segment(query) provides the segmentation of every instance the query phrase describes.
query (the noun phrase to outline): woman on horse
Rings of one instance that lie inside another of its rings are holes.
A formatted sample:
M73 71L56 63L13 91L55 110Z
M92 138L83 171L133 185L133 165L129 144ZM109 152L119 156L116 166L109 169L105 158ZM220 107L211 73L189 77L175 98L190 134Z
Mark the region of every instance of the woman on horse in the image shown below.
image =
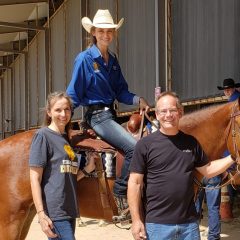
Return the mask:
M85 29L91 36L91 43L89 48L81 53L76 57L71 81L67 89L67 94L73 99L74 109L80 105L86 106L87 110L85 118L88 123L101 138L116 148L124 152L125 158L120 177L117 177L114 187L114 194L119 214L126 213L125 209L128 208L126 194L127 196L127 183L129 175L129 167L136 141L125 129L115 121L115 116L113 106L115 100L128 105L139 105L140 111L144 110L149 111L149 106L145 99L129 92L127 83L122 74L116 55L108 49L113 40L117 29L119 29L123 23L123 18L115 25L109 10L98 10L94 17L93 22L85 16L82 20L82 24Z
M74 240L75 224L75 220L79 215L78 203L76 193L77 177L81 178L85 175L79 169L79 160L73 151L69 144L66 132L70 125L72 106L71 98L64 92L55 92L48 96L45 112L44 126L36 132L31 144L29 164L30 168L30 177L32 194L42 231L46 234L49 239L70 239ZM84 170L89 173L94 170L95 166L93 155L90 155L90 159L89 163Z

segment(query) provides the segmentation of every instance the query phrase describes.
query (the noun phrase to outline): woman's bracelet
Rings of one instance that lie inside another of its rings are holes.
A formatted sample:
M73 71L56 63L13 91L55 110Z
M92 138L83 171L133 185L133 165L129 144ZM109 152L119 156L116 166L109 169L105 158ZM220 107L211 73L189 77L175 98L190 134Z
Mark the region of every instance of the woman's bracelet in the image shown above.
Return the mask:
M40 212L44 212L44 210L40 210L36 213L39 214Z

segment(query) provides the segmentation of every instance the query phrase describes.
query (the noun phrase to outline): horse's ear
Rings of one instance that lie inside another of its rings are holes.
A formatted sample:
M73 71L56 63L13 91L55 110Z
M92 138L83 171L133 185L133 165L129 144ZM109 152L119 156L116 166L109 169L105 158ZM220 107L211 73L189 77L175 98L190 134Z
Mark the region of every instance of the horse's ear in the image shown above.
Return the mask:
M180 119L184 114L184 109L182 105L179 109L179 113Z

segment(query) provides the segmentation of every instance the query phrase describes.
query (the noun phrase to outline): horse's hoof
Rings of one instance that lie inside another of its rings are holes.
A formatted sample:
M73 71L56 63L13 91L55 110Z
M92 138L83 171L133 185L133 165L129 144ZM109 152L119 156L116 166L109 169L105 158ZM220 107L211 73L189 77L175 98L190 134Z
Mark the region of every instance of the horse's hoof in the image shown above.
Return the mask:
M104 227L108 225L110 223L106 221L101 219L98 224L99 227Z
M85 227L88 225L80 219L77 219L77 225L76 223L77 227Z

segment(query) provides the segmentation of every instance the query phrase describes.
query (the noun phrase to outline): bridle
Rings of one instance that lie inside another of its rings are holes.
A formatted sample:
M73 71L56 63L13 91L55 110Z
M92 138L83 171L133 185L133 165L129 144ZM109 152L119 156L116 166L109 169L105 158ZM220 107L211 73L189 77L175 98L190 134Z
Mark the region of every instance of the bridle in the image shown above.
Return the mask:
M237 142L236 138L238 133L240 133L240 128L236 121L236 117L240 115L240 110L236 111L234 110L238 107L237 103L235 103L232 109L231 118L230 122L227 128L227 132L225 140L227 142L228 139L231 133L231 135L233 144L234 156L234 157L238 158L240 157L238 149Z

